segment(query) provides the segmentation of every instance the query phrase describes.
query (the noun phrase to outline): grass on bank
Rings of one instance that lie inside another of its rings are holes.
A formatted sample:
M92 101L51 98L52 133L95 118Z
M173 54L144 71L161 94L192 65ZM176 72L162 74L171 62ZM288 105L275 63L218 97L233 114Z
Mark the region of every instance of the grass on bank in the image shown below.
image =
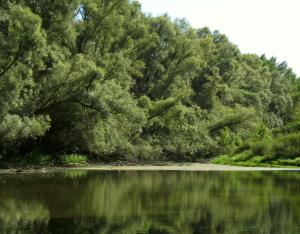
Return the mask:
M73 164L86 164L88 160L87 157L88 156L76 154L70 154L68 155L63 155L59 157L59 162L66 165Z
M299 132L295 133L291 133L286 135L280 135L275 138L271 140L265 140L253 142L248 142L244 144L235 150L230 154L222 155L213 159L212 162L218 164L234 165L243 166L249 166L280 167L300 167L300 133Z
M252 151L250 150L248 150L243 152L231 155L222 155L212 160L213 163L218 164L232 165L239 166L272 166L268 163L265 163L265 157L263 156L252 156Z
M265 157L261 156L255 156L248 160L244 160L239 158L236 155L233 157L229 155L222 155L212 160L212 163L224 165L240 166L251 167L300 167L300 157L293 159L279 159L271 161L265 161Z

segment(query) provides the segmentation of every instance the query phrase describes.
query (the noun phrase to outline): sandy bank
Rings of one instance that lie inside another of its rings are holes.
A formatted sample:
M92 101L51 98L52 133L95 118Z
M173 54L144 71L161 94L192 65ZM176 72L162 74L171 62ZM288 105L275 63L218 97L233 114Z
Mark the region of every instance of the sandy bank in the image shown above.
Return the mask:
M104 170L119 171L129 170L144 171L300 171L300 168L278 168L256 167L246 167L234 166L222 165L210 164L192 163L189 163L185 164L181 164L157 165L149 165L127 166L114 166L104 165L95 166L81 167L81 169L92 170L99 170L106 171Z
M39 173L54 172L58 171L79 169L80 170L87 170L110 171L299 171L300 173L300 168L284 168L262 167L247 167L235 166L223 165L195 163L171 163L163 165L132 165L134 166L128 165L95 165L80 166L68 167L59 167L36 169L24 169L20 170L14 169L6 169L0 170L0 174L3 173Z

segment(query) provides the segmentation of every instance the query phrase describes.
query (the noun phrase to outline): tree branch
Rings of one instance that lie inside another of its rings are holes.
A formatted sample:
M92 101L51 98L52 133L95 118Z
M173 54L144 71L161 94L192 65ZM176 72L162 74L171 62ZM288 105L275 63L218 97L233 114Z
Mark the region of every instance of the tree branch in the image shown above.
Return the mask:
M4 76L11 68L18 60L22 54L20 51L20 50L19 48L14 58L10 64L5 68L4 69L0 74L0 77Z
M103 15L97 22L98 23L94 28L91 33L89 33L86 37L82 37L79 42L78 48L78 52L82 52L83 49L86 44L94 35L97 31L101 25L104 19L116 8L122 3L121 1L117 0L111 7L110 9L106 11Z

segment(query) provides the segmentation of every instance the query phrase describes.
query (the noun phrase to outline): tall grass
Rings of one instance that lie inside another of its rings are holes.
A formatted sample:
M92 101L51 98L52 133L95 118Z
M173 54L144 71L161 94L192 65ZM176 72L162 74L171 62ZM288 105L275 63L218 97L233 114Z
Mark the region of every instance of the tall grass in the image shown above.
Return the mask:
M83 155L75 154L67 154L69 155L64 155L59 157L59 159L60 163L65 164L86 164L87 162L87 156Z

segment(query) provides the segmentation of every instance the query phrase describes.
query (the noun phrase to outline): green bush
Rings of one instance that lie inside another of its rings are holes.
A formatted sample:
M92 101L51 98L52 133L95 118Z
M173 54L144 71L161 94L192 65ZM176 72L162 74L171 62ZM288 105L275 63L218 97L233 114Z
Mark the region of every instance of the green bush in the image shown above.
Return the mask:
M83 155L75 154L70 154L68 155L64 155L59 157L59 159L60 163L65 164L86 164L87 162L87 156Z
M222 164L230 164L235 162L244 161L248 160L251 156L251 151L245 151L240 153L232 155L222 155L216 158L212 161L213 163Z
M296 157L298 158L290 159L280 159L275 162L278 162L276 163L280 165L291 166L295 166L299 167L300 165L300 157Z
M219 164L230 164L231 162L230 157L227 155L221 155L217 157L212 160L212 163Z
M290 133L292 134L285 135L280 137L276 139L275 140L272 146L272 157L275 158L295 158L300 156L300 133Z
M54 161L53 157L49 156L51 155L47 155L37 152L32 152L30 153L25 155L25 156L22 160L23 163L30 164L48 164Z
M250 160L249 158L249 162L256 164L264 163L266 159L266 157L264 156L253 156L253 158L252 156Z
M251 144L251 150L253 155L265 155L269 154L271 147L271 143L267 141L258 141L260 142L255 142Z
M219 164L227 164L245 166L300 166L300 133L291 133L287 135L283 135L279 136L272 141L265 140L253 142L248 142L238 149L231 155L224 155L217 158L212 162Z
M240 145L242 146L240 146L234 150L234 154L240 153L247 150L250 150L253 143L254 142L249 141L245 141Z

